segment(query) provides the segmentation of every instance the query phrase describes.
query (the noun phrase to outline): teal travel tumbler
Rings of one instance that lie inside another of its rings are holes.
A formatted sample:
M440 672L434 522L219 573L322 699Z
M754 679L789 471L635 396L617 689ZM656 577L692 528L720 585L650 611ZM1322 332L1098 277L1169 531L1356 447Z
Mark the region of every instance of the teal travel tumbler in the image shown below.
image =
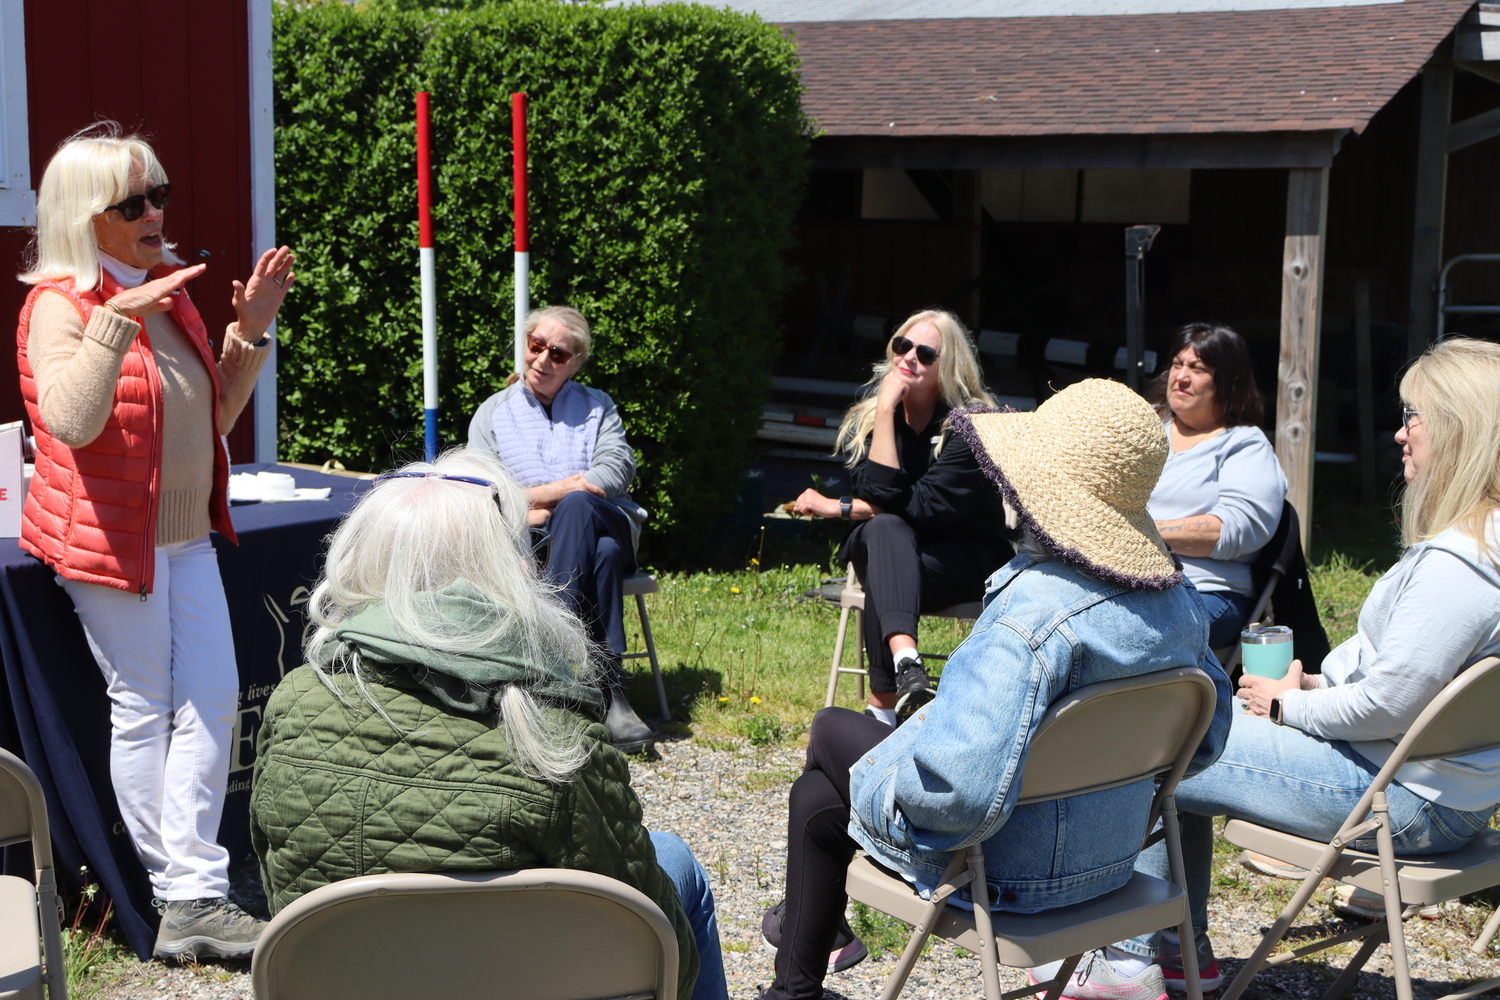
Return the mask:
M1252 623L1241 632L1242 661L1246 673L1273 679L1281 679L1286 676L1293 658L1293 630L1285 626L1262 626L1258 623Z

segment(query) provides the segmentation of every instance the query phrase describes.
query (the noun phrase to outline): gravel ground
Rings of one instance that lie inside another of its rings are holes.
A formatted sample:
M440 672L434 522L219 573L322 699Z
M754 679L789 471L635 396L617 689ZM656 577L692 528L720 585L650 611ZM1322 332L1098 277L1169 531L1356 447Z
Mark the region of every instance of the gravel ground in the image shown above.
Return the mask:
M690 845L709 874L716 901L730 994L734 1000L754 1000L773 977L772 957L762 947L759 930L763 909L781 897L785 871L786 792L801 765L802 750L783 747L755 748L747 743L688 740L660 745L658 759L632 761L632 774L649 827L677 833ZM1439 997L1462 983L1500 974L1500 961L1474 958L1466 948L1488 912L1451 906L1442 920L1407 922L1416 997ZM1228 981L1240 964L1229 956L1247 956L1281 905L1266 897L1282 897L1291 883L1235 870L1222 873L1210 914L1215 946ZM252 997L245 963L208 964L181 968L131 962L119 971L119 977L92 996L112 1000L214 1000ZM917 967L902 996L911 998L981 996L978 959L959 955L945 942L937 942ZM1332 967L1315 959L1263 973L1247 997L1299 998L1321 996L1349 949L1336 949ZM875 1000L894 964L894 955L875 956L826 982L829 1000ZM1383 945L1360 976L1355 997L1394 997L1388 948ZM1310 934L1331 913L1316 899L1306 912L1300 931ZM1003 989L1025 984L1024 972L1002 969Z

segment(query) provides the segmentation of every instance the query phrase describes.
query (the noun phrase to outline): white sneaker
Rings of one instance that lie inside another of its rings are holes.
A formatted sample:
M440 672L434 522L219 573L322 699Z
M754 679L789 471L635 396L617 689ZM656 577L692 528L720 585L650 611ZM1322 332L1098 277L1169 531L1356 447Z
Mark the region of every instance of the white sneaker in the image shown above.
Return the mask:
M1385 920L1385 901L1382 895L1346 884L1340 884L1334 888L1331 899L1332 908L1342 914L1372 921ZM1420 918L1426 920L1436 920L1442 917L1441 903L1421 907L1416 913Z
M1167 1000L1165 981L1160 967L1152 964L1134 978L1128 978L1117 972L1099 949L1085 953L1060 995L1077 1000ZM1028 970L1029 981L1033 985L1049 982L1056 977L1062 965L1061 961Z

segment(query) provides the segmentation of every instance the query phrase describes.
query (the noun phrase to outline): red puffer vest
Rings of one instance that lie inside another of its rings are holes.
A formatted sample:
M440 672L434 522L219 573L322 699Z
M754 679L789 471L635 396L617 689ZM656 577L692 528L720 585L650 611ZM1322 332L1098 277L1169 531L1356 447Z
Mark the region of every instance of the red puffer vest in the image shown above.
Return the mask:
M151 592L154 578L154 550L160 488L163 398L161 380L144 326L124 356L111 413L101 434L86 446L72 448L53 438L41 417L35 380L27 358L29 320L38 296L48 289L63 294L77 307L86 326L92 311L123 288L105 271L99 290L77 291L71 279L39 284L30 293L20 314L17 338L21 390L36 439L36 468L23 508L21 545L66 578L146 594ZM212 381L212 418L218 426L220 379L203 321L185 292L175 297L171 315L196 346ZM235 542L227 499L229 464L223 447L215 447L210 512L212 528ZM171 273L176 267L166 266L153 270L153 279Z

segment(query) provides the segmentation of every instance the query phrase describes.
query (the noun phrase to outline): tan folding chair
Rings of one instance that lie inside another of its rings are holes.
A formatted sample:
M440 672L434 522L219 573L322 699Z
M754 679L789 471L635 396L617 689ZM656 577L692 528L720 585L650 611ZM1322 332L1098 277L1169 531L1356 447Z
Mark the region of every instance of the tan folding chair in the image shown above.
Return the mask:
M0 748L0 847L30 841L36 876L34 884L20 877L0 875L0 997L22 1000L42 1000L44 987L50 1000L68 1000L61 936L61 919L44 795L37 778L27 765L12 754Z
M657 579L654 575L637 571L623 580L622 597L634 597L646 648L644 652L627 652L622 654L622 660L648 658L652 669L662 720L670 721L671 715L664 689L664 685L644 595L655 593L659 590Z
M914 932L882 994L882 1000L895 1000L932 933L947 938L980 956L986 1000L1009 1000L1046 991L1048 1000L1056 1000L1085 951L1164 928L1177 927L1183 942L1192 942L1174 791L1212 721L1217 696L1211 679L1198 667L1184 667L1083 687L1054 703L1048 710L1028 752L1017 806L1074 796L1161 776L1146 827L1150 831L1143 848L1165 838L1170 861L1170 883L1136 871L1123 887L1082 903L1031 914L991 912L981 843L954 854L940 886L924 901L907 882L884 873L865 857L856 858L848 868L846 884L849 897L914 925ZM1034 967L1062 959L1057 979L1001 994L997 966ZM1202 1000L1195 947L1183 947L1185 981L1191 1000ZM945 904L948 896L965 885L972 887L973 911Z
M256 1000L409 1000L414 997L535 1000L675 1000L679 955L673 927L658 906L638 890L606 876L574 870L527 869L509 872L446 874L388 874L357 877L323 886L295 900L272 919L255 949L251 972Z
M839 595L840 617L825 700L825 707L834 706L838 681L841 674L855 674L858 678L858 698L865 699L865 681L869 672L864 667L863 621L865 594L852 564L847 567L846 582ZM978 618L983 609L982 601L957 604L929 615L971 621ZM856 667L844 667L842 663L851 612L854 618L856 641ZM947 660L945 655L924 652L920 655L926 660Z
M1353 985L1359 971L1382 942L1390 941L1393 974L1398 1000L1411 1000L1412 992L1402 920L1418 909L1500 884L1500 831L1484 829L1466 847L1444 854L1403 857L1395 855L1385 792L1398 769L1409 761L1440 759L1500 747L1500 658L1488 657L1463 670L1427 706L1395 748L1336 836L1324 844L1241 820L1228 821L1223 835L1233 844L1309 870L1306 878L1223 996L1223 1000L1237 999L1259 971L1349 941L1363 939L1361 947L1323 997L1334 1000ZM1386 919L1272 956L1293 922L1326 876L1384 895ZM1474 996L1500 986L1499 976L1443 998L1449 1000ZM1345 845L1374 831L1377 843L1376 855L1352 850ZM1480 939L1482 951L1493 931L1488 926Z

